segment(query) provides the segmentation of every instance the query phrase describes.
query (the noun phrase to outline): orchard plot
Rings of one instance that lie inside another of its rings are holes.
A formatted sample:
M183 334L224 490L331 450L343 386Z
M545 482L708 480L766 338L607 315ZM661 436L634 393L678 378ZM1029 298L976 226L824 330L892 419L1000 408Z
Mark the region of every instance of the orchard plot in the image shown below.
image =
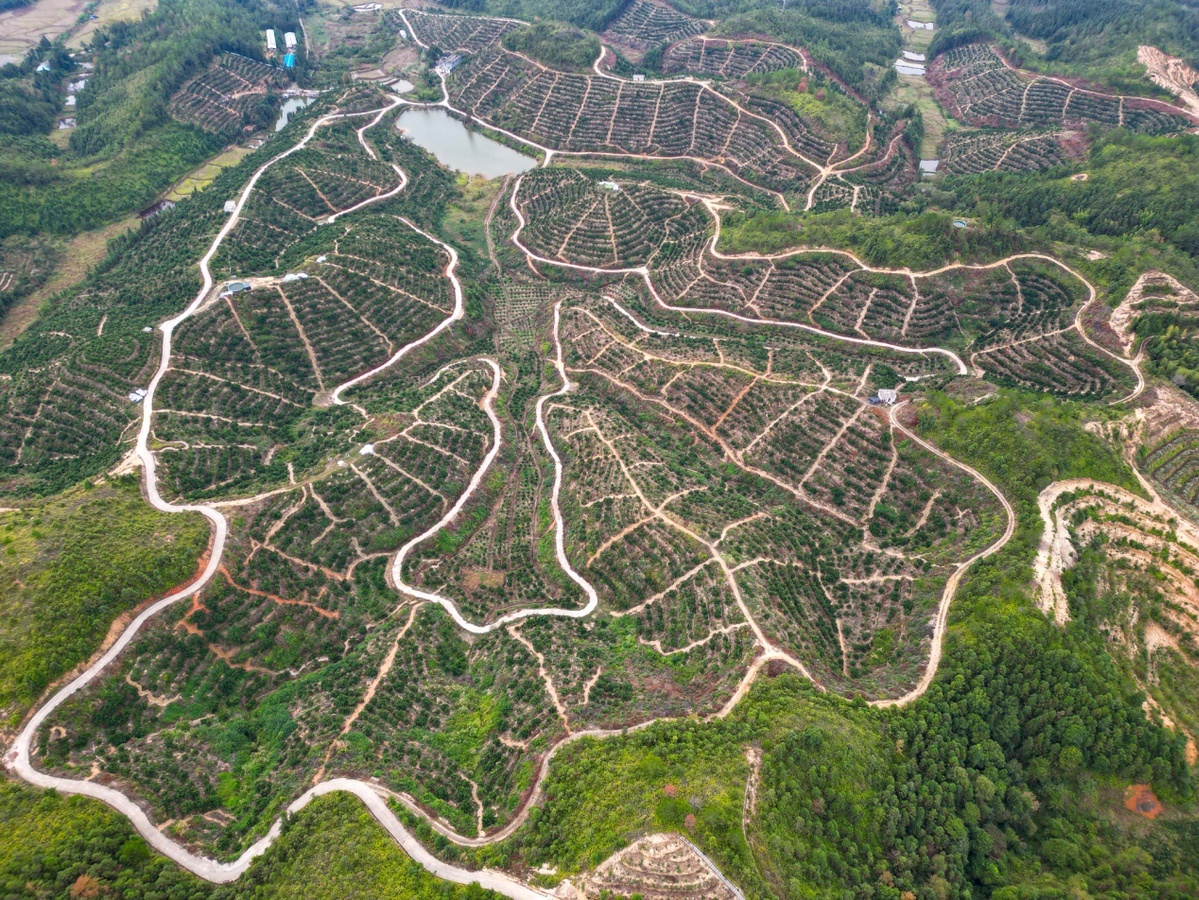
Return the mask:
M594 578L602 600L618 617L637 615L640 640L666 655L754 631L804 663L819 681L842 688L856 682L886 693L917 677L932 632L930 616L950 571L997 536L1002 510L986 488L899 434L885 412L864 402L873 363L842 358L843 371L827 368L817 346L787 346L772 340L766 349L749 338L638 329L616 297L565 309L561 320L567 372L581 385L550 419L567 454L568 521L574 522L577 566Z
M262 118L260 111L265 108L267 117L273 114L275 105L270 98L271 92L286 84L282 70L235 53L225 53L216 57L205 71L188 81L170 100L168 111L175 119L217 133L239 130L247 123L261 125L255 118Z
M683 73L705 74L734 79L750 74L771 72L783 69L806 69L806 64L801 52L782 44L755 41L725 40L703 37L694 37L671 44L663 54L662 69L666 74Z
M664 250L688 233L704 227L704 214L695 201L634 183L610 181L598 182L572 169L542 169L524 176L517 197L518 207L529 223L521 237L532 250L547 258L606 268L631 268L653 262Z
M520 23L514 20L429 12L417 9L404 9L402 14L390 10L384 15L393 27L402 28L406 22L414 36L422 45L436 47L445 52L466 53L477 53L494 45L510 30L519 27Z
M1187 117L1161 101L1104 93L1072 85L1059 79L1037 76L1009 66L989 44L975 43L953 48L937 57L930 66L929 77L939 99L954 117L971 125L1013 128L1095 124L1104 128L1122 127L1137 132L1156 134L1180 131L1192 124Z
M313 235L321 225L329 223L332 218L397 191L402 178L394 168L371 157L357 138L356 129L364 123L347 120L322 129L321 140L293 154L266 172L244 207L237 223L214 261L215 270L231 278L276 271L292 245Z
M312 266L307 278L290 281L274 278L259 280L254 290L212 298L201 312L179 330L172 365L162 382L153 424L155 438L162 443L163 478L181 497L209 497L287 477L286 463L296 459L311 467L318 446L336 438L345 411L312 409L314 403L327 407L333 388L384 363L403 345L425 333L450 314L453 302L449 283L443 274L448 259L442 250L394 216L366 212L336 228L323 262Z
M492 48L456 68L447 81L452 105L467 113L560 152L642 156L652 158L694 158L715 162L746 181L774 192L802 191L819 165L789 147L779 126L767 117L747 109L710 88L695 82L629 82L608 77L555 72L502 49Z
M633 0L609 26L602 36L606 42L640 51L695 35L704 30L704 23L680 12L665 3L652 0Z
M942 167L951 174L977 174L985 172L1016 172L1035 171L1065 164L1079 155L1079 151L1085 147L1085 138L1078 133L1054 131L1049 132L1025 131L1002 133L961 131L948 134L941 149Z

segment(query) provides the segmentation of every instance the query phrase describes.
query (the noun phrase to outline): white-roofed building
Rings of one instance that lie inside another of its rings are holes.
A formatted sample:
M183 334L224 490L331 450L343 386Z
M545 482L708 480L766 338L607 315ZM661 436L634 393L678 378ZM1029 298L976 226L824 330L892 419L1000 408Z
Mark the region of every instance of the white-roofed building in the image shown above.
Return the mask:
M277 46L276 37L274 29L267 29L265 33L267 50L273 52L277 50Z
M286 49L291 50L296 47L296 36L294 32L286 32L284 35L284 44Z

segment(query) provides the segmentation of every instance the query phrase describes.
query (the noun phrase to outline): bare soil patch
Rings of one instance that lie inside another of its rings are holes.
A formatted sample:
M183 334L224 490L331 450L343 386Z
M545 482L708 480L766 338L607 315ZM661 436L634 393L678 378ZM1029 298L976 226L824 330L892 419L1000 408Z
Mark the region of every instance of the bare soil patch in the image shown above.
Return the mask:
M1155 819L1164 811L1164 807L1147 784L1135 784L1129 786L1125 791L1124 806L1129 810L1150 819Z
M1194 88L1199 81L1199 72L1181 59L1171 56L1152 46L1143 45L1138 48L1137 60L1144 65L1151 80L1174 95L1192 112L1199 114L1199 95Z

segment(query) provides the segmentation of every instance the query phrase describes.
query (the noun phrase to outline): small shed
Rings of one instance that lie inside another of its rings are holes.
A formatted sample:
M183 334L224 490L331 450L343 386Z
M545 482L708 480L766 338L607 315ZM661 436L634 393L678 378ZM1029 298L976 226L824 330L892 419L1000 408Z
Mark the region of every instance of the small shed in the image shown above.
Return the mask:
M225 202L223 208L225 213L230 214L236 211L237 205L235 200L230 199Z
M644 82L645 78L644 74L638 73L633 75L633 82Z
M893 406L898 400L898 394L895 389L883 389L879 389L875 397L870 398L870 402L875 405Z
M922 159L919 163L919 168L922 175L927 176L936 174L939 166L939 159Z

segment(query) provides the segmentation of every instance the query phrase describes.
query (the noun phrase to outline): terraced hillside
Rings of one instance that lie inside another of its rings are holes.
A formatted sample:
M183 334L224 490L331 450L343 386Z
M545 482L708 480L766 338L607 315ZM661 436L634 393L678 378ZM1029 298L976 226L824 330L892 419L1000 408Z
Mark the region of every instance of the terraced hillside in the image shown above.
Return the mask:
M609 26L602 36L606 43L634 51L644 51L652 47L672 43L704 31L705 23L680 12L668 4L654 0L633 0Z
M700 73L733 79L752 74L766 73L786 69L806 69L806 62L798 50L781 44L748 40L725 40L703 37L696 37L679 41L670 45L663 56L662 68L665 73Z
M1014 128L1029 127L1057 127L1093 123L1106 128L1123 127L1133 131L1154 134L1181 131L1194 121L1183 111L1160 101L1105 93L1058 79L1034 75L1009 66L994 48L984 43L974 43L952 49L936 57L928 71L939 100L954 117L971 125Z
M719 840L738 878L764 884L757 806L833 848L867 828L892 830L853 882L951 896L943 845L1031 842L1038 795L1013 779L1009 811L996 784L1024 772L971 712L972 736L933 740L931 726L865 706L928 709L968 682L961 663L932 690L944 657L974 640L950 636L949 610L977 564L992 557L982 594L997 623L1017 606L1037 533L1025 517L1060 459L989 457L992 432L966 432L993 397L1063 414L1048 427L1023 410L1014 431L1032 449L1071 436L1136 485L1100 437L1122 428L1157 499L1080 481L1041 495L1048 536L1036 572L1045 612L1066 621L1071 550L1115 545L1112 586L1138 585L1161 569L1170 634L1193 631L1197 542L1171 510L1199 510L1199 414L1164 383L1166 365L1185 376L1196 295L1176 279L1151 274L1107 317L1106 294L1131 264L1020 232L988 244L936 206L950 191L916 184L917 112L870 103L804 49L764 37L708 38L706 22L651 0L633 0L601 37L662 67L660 79L605 51L584 71L560 72L504 45L517 20L403 8L372 18L371 39L444 95L384 93L340 67L307 114L204 191L146 225L74 293L63 294L0 362L0 493L13 501L133 470L156 513L204 517L212 537L193 580L150 604L23 721L5 765L33 785L99 798L127 816L148 845L210 882L236 882L315 797L350 791L417 862L437 875L523 899L557 895L746 896L696 844ZM952 173L1023 172L1072 163L1088 124L1172 132L1188 121L1152 101L1104 95L1015 71L978 43L940 56L933 77L948 105L972 127L947 138L945 166ZM489 181L442 167L397 127L408 106L450 116L543 154L536 167ZM176 97L171 114L213 130L237 129L274 87L272 69L223 56ZM600 772L652 813L567 846L538 832L570 795L549 774L566 755L580 784ZM835 741L877 725L877 778L888 809L950 823L917 842L918 827L864 801L801 797L778 767L825 787ZM899 796L942 742L964 777L974 811ZM732 756L740 781L711 805L675 783L710 752ZM784 252L729 252L721 237L758 215L807 243ZM799 724L779 744L739 706L751 689L785 700ZM898 256L946 231L944 258L924 267ZM677 727L687 754L653 755L651 737ZM621 740L619 767L577 762ZM971 674L965 710L985 696L986 678ZM999 717L1011 741L1023 693ZM696 754L687 734L718 735Z
M417 9L407 9L401 14L389 11L388 15L394 28L409 28L414 39L426 46L436 46L446 52L463 53L478 53L498 43L504 34L520 25L517 20L448 14Z
M1086 146L1086 139L1076 132L1021 130L1001 133L961 131L948 134L940 150L943 169L951 174L976 174L984 172L1019 172L1032 171L1063 165L1078 157Z
M776 193L803 191L819 166L792 151L780 127L763 116L742 111L736 103L704 85L688 82L633 82L609 77L554 72L509 51L493 48L456 69L447 82L451 104L475 117L525 137L556 152L622 155L664 159L691 158L720 165L739 177Z
M167 111L176 119L216 133L225 133L238 130L256 116L260 108L271 109L270 94L287 84L282 69L233 53L225 53L215 58L204 72L188 81L172 98Z

